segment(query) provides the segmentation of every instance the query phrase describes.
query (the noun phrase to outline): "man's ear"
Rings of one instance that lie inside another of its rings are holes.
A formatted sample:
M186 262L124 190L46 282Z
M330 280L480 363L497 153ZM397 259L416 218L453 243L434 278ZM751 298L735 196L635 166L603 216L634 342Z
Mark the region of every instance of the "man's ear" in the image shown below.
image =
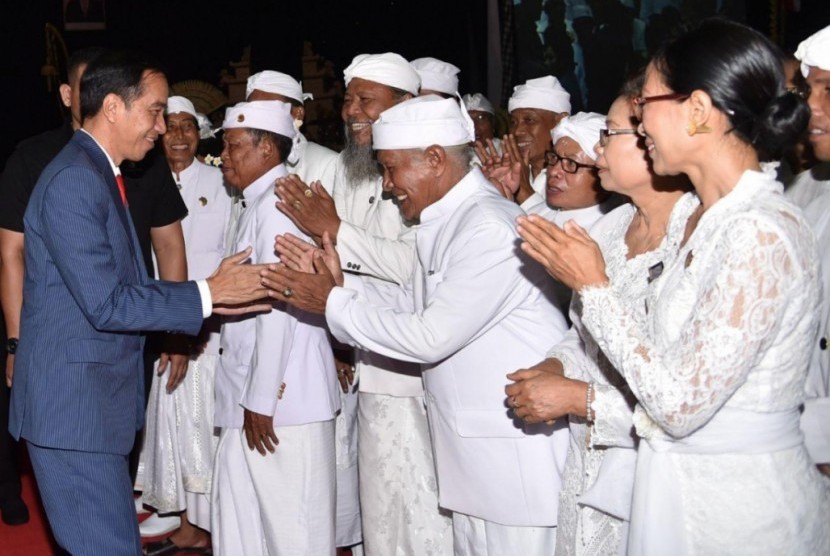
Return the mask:
M118 116L119 111L126 107L122 98L114 93L108 93L105 97L100 111L109 122L115 122Z
M424 150L423 156L429 167L439 175L444 171L447 161L447 154L443 147L436 145L432 145Z
M60 98L63 105L67 108L71 108L71 99L72 89L68 84L64 83L60 85L59 90Z

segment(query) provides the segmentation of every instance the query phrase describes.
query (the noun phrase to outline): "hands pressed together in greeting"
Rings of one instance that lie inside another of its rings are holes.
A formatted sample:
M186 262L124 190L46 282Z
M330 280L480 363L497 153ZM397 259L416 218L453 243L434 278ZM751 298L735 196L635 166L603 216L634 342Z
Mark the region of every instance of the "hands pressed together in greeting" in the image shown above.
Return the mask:
M555 420L568 415L586 416L586 397L587 383L567 378L563 374L562 363L557 359L549 358L528 369L521 369L506 376L515 383L506 386L507 405L512 408L514 415L527 423L541 423L552 424Z

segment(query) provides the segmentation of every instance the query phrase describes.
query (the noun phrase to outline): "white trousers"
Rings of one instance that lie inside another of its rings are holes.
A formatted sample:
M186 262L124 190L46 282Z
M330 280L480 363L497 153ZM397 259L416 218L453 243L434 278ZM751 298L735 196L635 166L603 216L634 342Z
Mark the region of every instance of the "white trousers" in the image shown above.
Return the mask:
M452 553L452 530L450 514L438 506L438 489L429 429L423 397L399 397L359 392L358 416L360 499L363 527L363 545L366 556L444 556Z
M218 556L280 556L333 555L335 551L335 466L334 419L328 421L296 426L274 427L279 443L275 452L264 456L248 448L243 431L239 429L225 429L221 432L214 473L212 512L212 533L213 551Z
M525 556L549 556L554 554L556 543L556 527L527 527L507 526L487 521L467 515L454 512L452 517L454 541L454 556L504 556L508 555Z

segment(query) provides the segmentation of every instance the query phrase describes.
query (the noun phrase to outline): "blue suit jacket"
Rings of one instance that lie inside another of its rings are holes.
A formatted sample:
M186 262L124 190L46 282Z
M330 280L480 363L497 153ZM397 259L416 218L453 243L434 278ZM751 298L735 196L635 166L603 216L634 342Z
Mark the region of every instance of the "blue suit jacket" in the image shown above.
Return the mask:
M79 131L41 174L24 216L26 270L19 346L16 357L9 427L12 434L44 447L108 453L128 454L144 418L143 394L142 331L175 331L196 335L203 321L199 290L194 282L176 283L148 280L130 217L121 200L114 176L105 154L89 135Z

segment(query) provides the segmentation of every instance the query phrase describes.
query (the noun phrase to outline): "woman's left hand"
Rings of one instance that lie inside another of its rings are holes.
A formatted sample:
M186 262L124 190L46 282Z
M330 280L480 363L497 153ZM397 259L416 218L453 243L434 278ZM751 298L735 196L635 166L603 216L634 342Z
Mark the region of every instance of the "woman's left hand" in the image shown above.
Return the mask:
M580 413L580 403L584 409L587 385L583 382L569 379L559 374L535 369L522 369L507 375L507 378L516 382L505 388L508 406L512 408L515 415L527 423L537 423L544 422L551 425L556 419L567 415Z
M604 260L599 247L582 228L572 221L568 221L562 228L538 215L519 216L517 230L523 241L521 249L544 267L549 274L576 292L587 286L599 286L608 284Z

